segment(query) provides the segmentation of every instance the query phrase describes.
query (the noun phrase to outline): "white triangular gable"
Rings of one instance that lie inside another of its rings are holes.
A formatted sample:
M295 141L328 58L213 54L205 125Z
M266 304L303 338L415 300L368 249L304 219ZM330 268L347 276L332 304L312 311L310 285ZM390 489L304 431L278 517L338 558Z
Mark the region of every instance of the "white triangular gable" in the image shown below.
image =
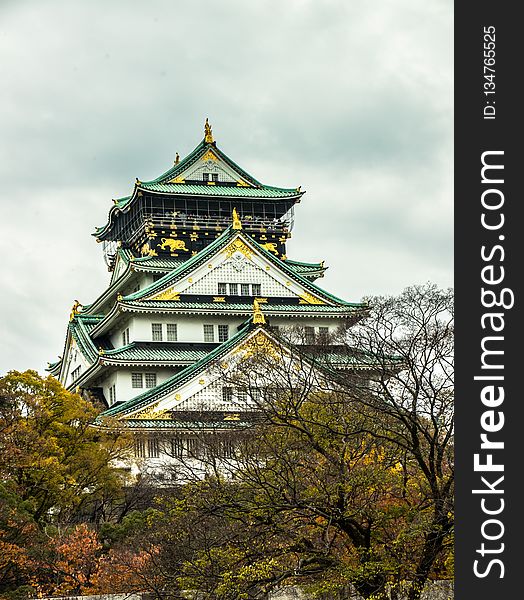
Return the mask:
M253 405L249 398L241 399L234 395L232 399L226 400L223 393L223 387L230 387L231 383L224 377L224 373L234 372L235 365L245 357L250 356L255 352L263 352L265 357L271 356L277 361L288 361L292 358L289 350L279 345L264 328L253 329L248 337L242 340L225 355L219 359L218 364L214 363L207 368L195 373L193 377L169 392L162 398L152 400L150 404L142 407L131 413L127 413L123 418L140 419L151 419L172 418L165 413L180 411L193 411L197 410L214 411L234 411L240 413L244 410L253 410Z
M120 253L117 253L116 259L111 278L110 285L119 279L126 270L128 264L126 260L122 257Z
M76 379L88 369L91 365L91 364L82 353L71 333L68 337L60 374L60 382L66 387L70 387L74 382L71 376L71 374L76 372L77 368L80 367L80 371Z
M210 147L205 154L196 162L176 176L168 181L168 183L181 183L187 180L191 180L204 181L204 173L210 173L216 176L210 180L217 179L216 185L221 183L219 182L237 183L243 186L250 186L250 184L238 173L219 157L218 153L214 152Z
M259 284L261 288L260 298L280 297L299 298L302 303L315 304L329 304L326 300L308 290L304 286L268 260L256 246L244 240L238 233L225 247L174 284L168 284L161 290L149 295L144 299L159 300L167 300L174 299L181 294L187 294L221 296L218 283Z

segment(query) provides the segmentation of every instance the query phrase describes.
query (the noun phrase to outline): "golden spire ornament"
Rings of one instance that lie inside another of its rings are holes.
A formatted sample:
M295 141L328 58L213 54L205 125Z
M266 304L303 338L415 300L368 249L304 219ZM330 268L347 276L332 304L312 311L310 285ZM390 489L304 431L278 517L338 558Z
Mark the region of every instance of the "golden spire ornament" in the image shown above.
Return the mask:
M242 224L240 219L236 210L236 208L233 208L232 217L233 225L233 229L236 230L241 230L242 228Z
M266 322L265 318L260 307L260 305L257 299L254 299L253 304L253 324L265 324Z
M213 141L212 129L209 123L208 118L206 118L205 127L205 136L204 141L207 143L213 143L214 139Z

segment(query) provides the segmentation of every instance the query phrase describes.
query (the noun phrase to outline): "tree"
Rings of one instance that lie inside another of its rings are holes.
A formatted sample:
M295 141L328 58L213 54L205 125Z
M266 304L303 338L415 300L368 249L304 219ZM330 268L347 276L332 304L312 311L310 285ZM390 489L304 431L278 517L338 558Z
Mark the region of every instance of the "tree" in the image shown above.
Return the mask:
M33 371L22 373L14 371L0 379L0 451L3 457L0 474L3 480L8 481L22 500L31 502L34 506L33 517L41 525L49 522L66 523L98 509L96 504L108 497L113 499L122 492L122 474L113 466L113 462L125 455L128 441L121 431L108 429L102 430L92 427L92 423L99 411L88 402L64 389L59 382L52 377L43 378Z
M47 565L55 559L49 559L55 540L69 534L72 525L83 520L96 522L108 515L114 507L125 507L122 473L112 463L126 455L129 441L119 430L93 428L92 423L99 411L79 396L68 392L52 377L43 378L33 371L22 373L14 371L0 379L0 497L0 593L5 593L25 585L37 586L48 579Z
M205 554L223 557L220 579L248 591L286 581L314 582L320 589L350 581L365 598L384 596L388 583L408 585L409 599L416 600L431 573L443 572L447 546L451 544L453 497L453 309L451 293L428 285L406 289L398 298L372 298L370 316L356 326L342 330L327 347L321 339L315 348L303 346L291 355L283 344L252 343L233 365L219 365L226 383L248 392L262 420L254 431L239 436L236 455L230 461L207 452L208 472L214 474L189 501L195 514L217 517L234 533L236 523L243 524L243 535L217 545ZM248 540L255 540L261 550L254 554ZM300 331L291 331L289 337L300 341ZM223 582L217 589L227 593ZM195 575L196 586L204 583Z

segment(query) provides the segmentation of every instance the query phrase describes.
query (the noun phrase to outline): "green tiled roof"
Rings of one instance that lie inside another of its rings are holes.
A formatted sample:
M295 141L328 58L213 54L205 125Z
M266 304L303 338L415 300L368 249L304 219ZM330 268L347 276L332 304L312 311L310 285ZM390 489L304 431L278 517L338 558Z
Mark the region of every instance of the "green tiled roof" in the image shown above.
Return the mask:
M248 428L253 426L253 422L241 421L223 421L209 422L187 421L177 421L158 419L150 419L146 420L134 419L127 419L122 422L125 426L135 429L172 429L184 431L195 431L212 430L231 429L236 430L242 428Z
M123 308L128 307L137 310L159 310L166 309L170 311L183 312L194 310L210 311L218 314L231 312L241 314L246 313L251 314L253 311L253 303L239 303L171 301L161 301L147 300L135 301L124 299L121 304ZM325 304L321 305L307 304L275 304L265 303L261 305L264 314L268 316L274 314L294 312L307 314L314 313L347 314L363 309L361 305L352 305L346 304L334 306Z
M188 259L186 258L172 257L168 255L161 255L159 256L151 256L137 257L132 260L132 264L142 268L151 268L159 270L166 270L166 271L175 269Z
M149 191L181 195L223 196L225 197L256 198L284 198L295 197L299 194L296 189L284 189L268 187L263 187L259 188L238 186L202 185L195 184L155 183L141 183L138 188Z
M191 363L196 362L206 357L216 346L216 344L198 344L171 342L133 342L125 346L112 350L105 350L103 357L104 363L107 359L124 362L126 361L135 362L162 362Z
M72 336L85 358L92 362L98 357L98 350L95 346L90 336L90 333L94 328L104 317L103 315L87 315L77 314L74 319L70 322L68 326Z

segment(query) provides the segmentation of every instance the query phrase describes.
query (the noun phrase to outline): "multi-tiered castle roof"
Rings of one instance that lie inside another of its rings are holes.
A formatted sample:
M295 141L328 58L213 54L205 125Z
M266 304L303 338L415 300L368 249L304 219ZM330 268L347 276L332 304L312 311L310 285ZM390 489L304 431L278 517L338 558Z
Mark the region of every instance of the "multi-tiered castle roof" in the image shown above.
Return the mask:
M319 335L326 337L342 325L352 325L366 313L367 305L339 299L317 285L316 280L324 275L324 263L305 263L287 258L286 244L292 232L294 206L305 193L298 188L288 189L263 185L232 161L216 144L207 120L204 139L191 153L158 178L148 182L136 181L131 195L113 202L106 224L95 231L96 239L102 243L111 278L108 287L88 305L75 302L70 317L63 356L48 368L67 388L79 390L106 406L104 415L114 417L135 431L169 431L184 436L203 423L213 431L237 427L249 420L250 410L243 410L235 391L221 383L213 365L225 363L252 343L288 348L289 353L306 351ZM335 347L328 351L341 368L368 368L366 358L357 354L337 358ZM305 343L295 348L281 336L282 330L299 324L306 333ZM152 459L159 453L158 446L153 444Z

